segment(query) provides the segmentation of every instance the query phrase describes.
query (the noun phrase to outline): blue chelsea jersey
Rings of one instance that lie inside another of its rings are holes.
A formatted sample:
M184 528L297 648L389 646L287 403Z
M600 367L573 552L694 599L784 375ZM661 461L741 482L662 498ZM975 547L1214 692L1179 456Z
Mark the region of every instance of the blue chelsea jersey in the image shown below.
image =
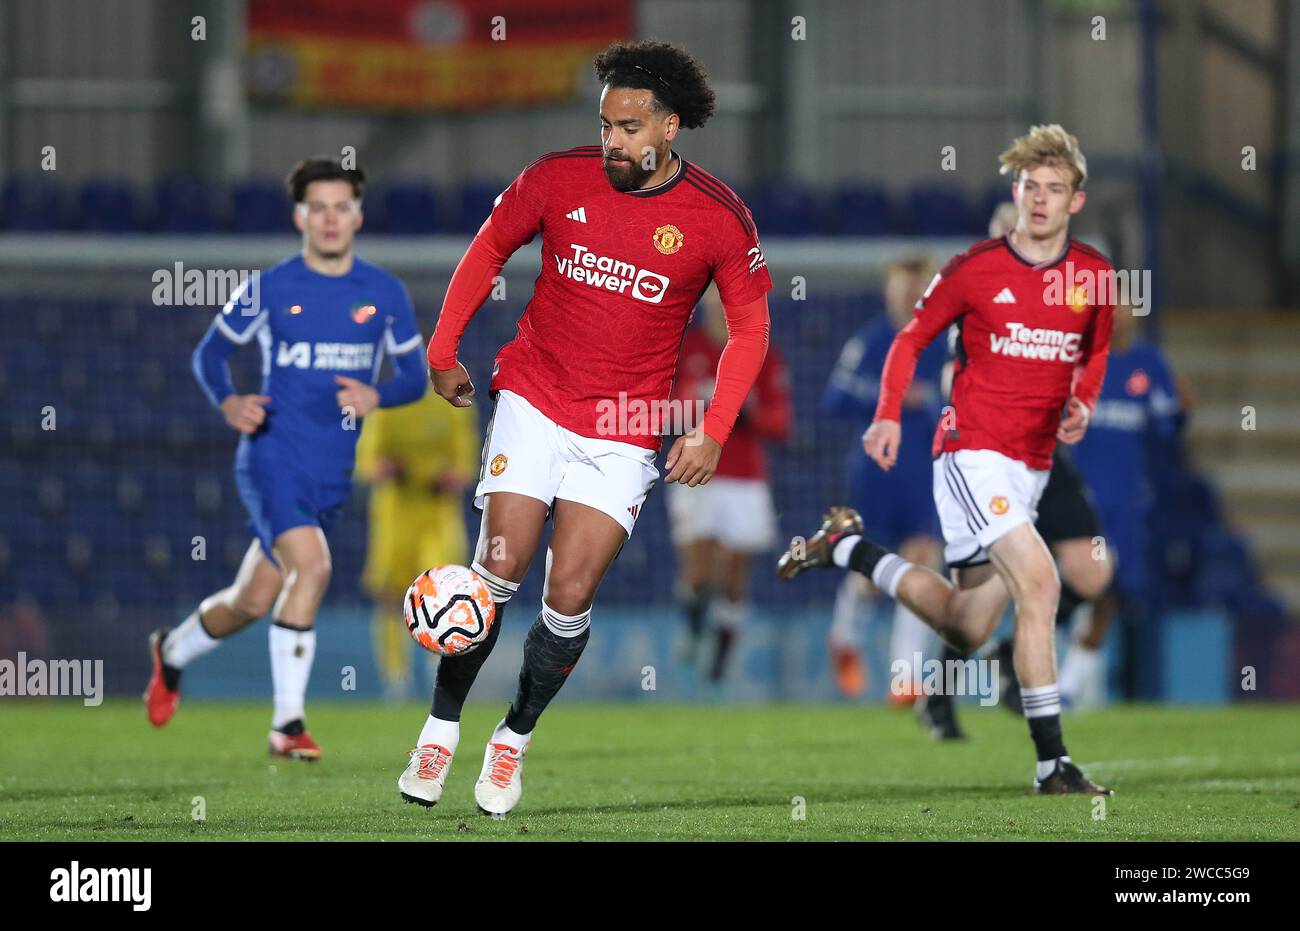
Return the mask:
M238 456L243 461L263 464L284 463L323 477L338 478L351 473L361 418L349 417L338 407L336 374L375 385L385 355L401 355L419 348L421 341L408 291L396 277L357 257L347 275L329 276L310 269L298 255L250 279L216 317L216 328L233 344L244 345L256 339L262 351L262 394L270 397L265 425L255 435L242 437Z
M1180 408L1171 371L1158 347L1138 340L1125 351L1111 350L1103 386L1083 440L1069 451L1085 480L1103 507L1145 507L1149 486L1147 471L1147 446L1153 433L1166 435L1173 432Z
M887 315L882 314L861 327L845 344L831 375L823 397L823 410L837 417L857 419L868 425L873 418L880 391L880 378L886 357L897 333ZM904 452L928 459L931 440L942 409L941 377L946 355L944 341L936 339L919 357L911 389L921 397L922 405L916 408L905 404L902 412L901 427L905 440L900 455Z

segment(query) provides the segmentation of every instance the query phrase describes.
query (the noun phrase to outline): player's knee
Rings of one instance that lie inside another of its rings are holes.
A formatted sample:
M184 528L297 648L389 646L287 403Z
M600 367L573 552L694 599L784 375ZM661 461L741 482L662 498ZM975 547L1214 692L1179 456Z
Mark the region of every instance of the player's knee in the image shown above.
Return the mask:
M1071 586L1084 601L1094 601L1106 592L1109 587L1113 577L1113 567L1110 559L1092 559L1087 562L1082 571L1077 573L1078 579L1070 579Z
M250 621L263 616L271 611L277 592L267 591L249 590L236 592L230 603L230 608L241 621Z
M1037 575L1025 581L1022 590L1024 604L1020 606L1022 614L1027 614L1050 621L1054 620L1057 606L1059 601L1061 588L1059 580L1054 572L1050 572Z
M551 609L560 614L571 616L579 615L590 609L594 594L594 589L589 579L580 574L553 573L547 580L544 600Z
M328 586L332 573L331 560L327 554L322 553L301 559L295 564L292 574L294 584L300 586L307 586L315 590L323 591Z

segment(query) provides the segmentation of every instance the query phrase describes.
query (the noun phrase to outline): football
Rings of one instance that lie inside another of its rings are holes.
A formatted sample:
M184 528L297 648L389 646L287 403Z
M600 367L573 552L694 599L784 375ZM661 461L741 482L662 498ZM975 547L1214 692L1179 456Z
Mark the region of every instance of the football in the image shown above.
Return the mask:
M495 606L486 582L469 568L458 565L445 565L429 569L416 578L407 591L404 600L404 615L407 628L412 638L425 649L441 655L457 655L471 651L486 639L495 620Z

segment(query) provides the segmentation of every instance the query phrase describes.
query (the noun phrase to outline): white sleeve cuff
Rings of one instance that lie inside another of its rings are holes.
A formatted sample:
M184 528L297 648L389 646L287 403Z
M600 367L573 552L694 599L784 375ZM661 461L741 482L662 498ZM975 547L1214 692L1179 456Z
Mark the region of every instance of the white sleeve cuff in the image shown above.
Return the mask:
M386 332L386 346L387 352L391 355L400 355L414 350L422 344L422 338L419 332L406 341L400 344L397 344L391 330Z
M247 344L261 327L266 324L268 317L266 311L262 311L242 333L236 331L226 322L224 312L218 314L214 320L218 329L228 340L238 345Z

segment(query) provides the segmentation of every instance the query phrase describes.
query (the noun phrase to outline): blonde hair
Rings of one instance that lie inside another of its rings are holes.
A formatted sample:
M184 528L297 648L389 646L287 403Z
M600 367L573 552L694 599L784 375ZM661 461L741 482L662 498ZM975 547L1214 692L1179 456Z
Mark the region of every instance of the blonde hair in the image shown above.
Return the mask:
M1034 125L1027 134L1016 139L1008 149L998 157L1002 166L999 173L1010 174L1017 180L1022 171L1044 166L1068 168L1072 174L1073 189L1077 191L1083 187L1087 179L1087 161L1079 147L1077 138L1068 132L1060 124Z

